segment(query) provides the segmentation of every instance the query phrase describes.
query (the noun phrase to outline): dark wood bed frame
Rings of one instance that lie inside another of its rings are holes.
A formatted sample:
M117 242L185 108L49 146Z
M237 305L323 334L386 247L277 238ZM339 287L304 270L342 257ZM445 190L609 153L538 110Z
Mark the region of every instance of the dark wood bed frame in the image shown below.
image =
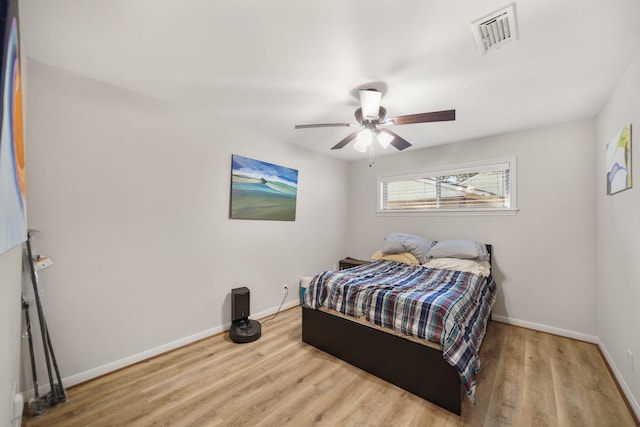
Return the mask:
M429 401L457 415L461 414L462 400L465 394L457 371L444 360L441 350L417 343L356 322L321 311L302 306L302 341L311 345ZM491 245L486 245L489 253L491 262L492 250Z

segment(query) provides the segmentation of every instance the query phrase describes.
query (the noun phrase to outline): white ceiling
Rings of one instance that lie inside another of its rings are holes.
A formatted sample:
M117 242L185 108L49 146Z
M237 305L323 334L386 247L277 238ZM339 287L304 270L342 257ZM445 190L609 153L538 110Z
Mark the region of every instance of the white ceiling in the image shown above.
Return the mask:
M456 108L457 121L396 126L393 130L415 145L408 150L594 116L599 111L614 85L640 47L640 0L519 0L515 3L520 39L480 56L469 23L510 3L498 0L397 0L311 0L20 0L22 40L29 58L152 97L287 142L294 143L348 160L367 157L348 146L341 150L328 150L353 129L343 128L293 130L295 124L354 121L353 112L359 106L355 90L360 87L377 87L384 92L382 103L392 116Z

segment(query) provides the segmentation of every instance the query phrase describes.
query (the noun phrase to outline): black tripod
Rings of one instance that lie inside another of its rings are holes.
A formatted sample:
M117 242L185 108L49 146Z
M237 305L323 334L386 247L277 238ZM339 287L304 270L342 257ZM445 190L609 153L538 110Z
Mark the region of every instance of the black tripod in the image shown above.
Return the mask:
M22 296L22 307L25 317L26 331L28 340L30 355L30 359L32 371L32 377L35 397L33 403L29 405L30 414L34 416L42 414L43 410L39 394L39 389L37 377L37 373L34 354L34 349L33 345L31 324L28 301Z
M29 231L26 243L27 247L28 266L34 293L42 340L47 370L49 379L50 391L46 398L49 405L53 407L67 400L65 390L62 384L61 378L47 326L39 294L36 273L35 274L34 260L31 247L31 234ZM53 362L57 383L55 383L51 368ZM35 377L35 367L33 367L34 377L34 387L37 387L37 380ZM32 362L33 364L33 353L32 346L30 343ZM35 391L36 398L40 398L37 389ZM27 304L27 316L28 314L28 302ZM23 308L25 302L23 298ZM28 327L30 331L30 321Z

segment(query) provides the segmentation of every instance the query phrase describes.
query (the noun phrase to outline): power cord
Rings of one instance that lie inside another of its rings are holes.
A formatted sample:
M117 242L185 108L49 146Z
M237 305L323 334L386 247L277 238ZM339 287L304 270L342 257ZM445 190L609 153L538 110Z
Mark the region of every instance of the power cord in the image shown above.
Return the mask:
M277 312L271 317L270 318L263 321L262 320L262 324L263 324L276 318L280 311L282 306L288 295L288 287L286 287L285 290L286 291L282 301L279 306Z

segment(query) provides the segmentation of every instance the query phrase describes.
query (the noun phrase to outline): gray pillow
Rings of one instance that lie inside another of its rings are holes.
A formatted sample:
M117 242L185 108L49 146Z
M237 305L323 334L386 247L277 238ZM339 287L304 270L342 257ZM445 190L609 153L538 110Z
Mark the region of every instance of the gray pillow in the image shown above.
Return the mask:
M383 248L382 250L383 254L389 254L409 252L417 258L421 264L429 261L428 252L434 242L429 239L423 237L405 233L391 233L386 236Z
M403 242L406 236L406 233L389 233L384 240L384 244L382 250L383 254L392 254L406 252L406 251L403 245Z
M489 260L489 256L485 245L472 240L454 239L444 240L436 242L429 250L428 255L429 259L434 258L457 258L466 259Z

